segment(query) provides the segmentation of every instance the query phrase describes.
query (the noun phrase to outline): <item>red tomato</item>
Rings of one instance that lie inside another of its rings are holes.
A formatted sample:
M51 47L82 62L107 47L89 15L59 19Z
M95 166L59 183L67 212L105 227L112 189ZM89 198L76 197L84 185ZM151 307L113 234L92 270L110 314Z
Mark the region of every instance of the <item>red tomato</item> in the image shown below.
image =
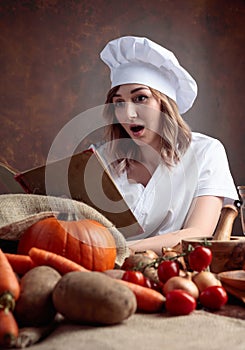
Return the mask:
M150 279L147 277L145 277L144 282L144 286L148 288L152 288L152 284Z
M199 297L200 303L206 308L213 310L217 310L227 303L228 299L228 297L225 289L221 286L209 286L203 291L202 292Z
M202 246L196 246L194 250L189 253L188 258L189 265L191 269L195 271L200 272L207 268L210 264L212 260L212 253L210 249L206 247Z
M167 260L161 262L158 267L158 276L160 281L164 283L170 278L179 275L179 266L178 262L172 260Z
M161 293L162 293L163 285L163 283L159 281L160 282L156 282L152 280L150 280L151 286L150 288L155 290Z
M172 315L176 316L181 315L187 315L189 314L196 309L196 302L195 298L190 295L190 294L183 290L177 289L173 289L175 290L169 291L166 295L165 309Z
M125 271L122 277L123 280L136 284L143 286L145 286L145 277L142 272L134 270L129 270Z

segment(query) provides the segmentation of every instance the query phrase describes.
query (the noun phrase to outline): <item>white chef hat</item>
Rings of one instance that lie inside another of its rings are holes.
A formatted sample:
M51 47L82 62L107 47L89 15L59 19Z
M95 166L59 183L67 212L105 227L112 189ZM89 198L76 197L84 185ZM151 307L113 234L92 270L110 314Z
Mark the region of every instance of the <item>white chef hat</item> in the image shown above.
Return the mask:
M126 36L111 41L106 45L100 54L101 59L108 65L111 71L111 88L119 85L133 83L143 84L153 88L165 94L176 102L180 113L183 114L191 108L197 95L197 85L195 81L187 71L181 66L173 53L165 48L148 39L143 37Z

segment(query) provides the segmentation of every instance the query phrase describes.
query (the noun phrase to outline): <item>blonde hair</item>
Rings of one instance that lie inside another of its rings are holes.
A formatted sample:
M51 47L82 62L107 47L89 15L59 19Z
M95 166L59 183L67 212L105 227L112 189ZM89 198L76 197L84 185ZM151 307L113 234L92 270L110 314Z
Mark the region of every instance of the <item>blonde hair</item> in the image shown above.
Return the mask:
M149 87L152 94L155 98L160 100L161 110L164 120L163 125L163 129L161 132L161 157L163 161L169 168L178 163L180 159L186 151L191 141L191 132L190 128L180 115L178 109L176 102L162 93L154 89ZM105 130L105 138L109 145L109 151L117 160L113 167L117 168L117 172L120 173L129 165L131 161L136 159L140 161L140 155L141 153L139 147L130 137L125 130L117 120L115 114L113 102L113 98L120 86L118 86L113 88L108 92L105 104L103 115L108 124ZM127 142L120 143L121 139L127 139Z

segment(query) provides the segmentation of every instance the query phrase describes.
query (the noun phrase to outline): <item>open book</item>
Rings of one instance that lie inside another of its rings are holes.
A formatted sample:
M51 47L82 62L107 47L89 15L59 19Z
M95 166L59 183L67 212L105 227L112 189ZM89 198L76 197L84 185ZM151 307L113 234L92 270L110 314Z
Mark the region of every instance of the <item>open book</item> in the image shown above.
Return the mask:
M120 193L101 157L95 149L89 149L82 152L75 154L70 157L55 161L42 166L33 168L22 172L19 172L0 162L0 185L6 189L6 193L27 193L71 198L75 200L81 201L91 206L97 210L110 220L123 234L126 238L134 236L143 232L143 230L137 220Z

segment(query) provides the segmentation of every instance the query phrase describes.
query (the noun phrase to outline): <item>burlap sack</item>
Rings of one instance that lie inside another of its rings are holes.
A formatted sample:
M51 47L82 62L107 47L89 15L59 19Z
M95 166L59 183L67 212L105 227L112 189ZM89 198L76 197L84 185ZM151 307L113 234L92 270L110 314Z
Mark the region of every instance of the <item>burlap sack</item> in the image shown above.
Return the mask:
M61 213L74 217L78 220L84 218L96 220L105 226L112 234L115 240L117 248L117 255L116 264L121 266L125 258L129 255L129 251L127 247L125 238L117 228L106 218L95 209L82 202L79 202L71 199L48 196L35 195L31 194L4 194L0 196L0 238L10 240L18 240L26 229L36 222L48 217L57 216Z

